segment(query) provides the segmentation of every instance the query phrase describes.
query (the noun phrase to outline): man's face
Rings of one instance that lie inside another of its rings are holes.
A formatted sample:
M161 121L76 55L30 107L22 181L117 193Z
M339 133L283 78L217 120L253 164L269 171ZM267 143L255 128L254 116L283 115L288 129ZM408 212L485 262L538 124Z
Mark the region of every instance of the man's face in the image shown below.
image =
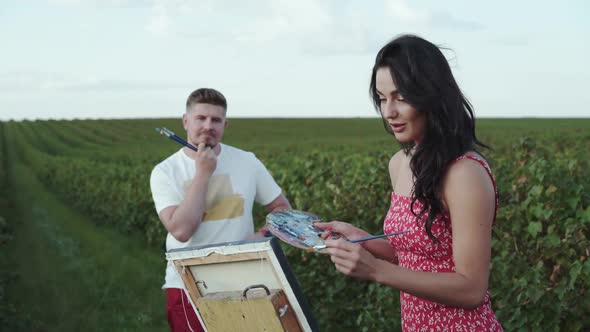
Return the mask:
M196 146L201 143L204 143L209 146L214 147L220 142L227 124L224 107L220 106L202 103L198 103L190 106L186 113L183 116L183 126L187 133L187 139L189 143Z

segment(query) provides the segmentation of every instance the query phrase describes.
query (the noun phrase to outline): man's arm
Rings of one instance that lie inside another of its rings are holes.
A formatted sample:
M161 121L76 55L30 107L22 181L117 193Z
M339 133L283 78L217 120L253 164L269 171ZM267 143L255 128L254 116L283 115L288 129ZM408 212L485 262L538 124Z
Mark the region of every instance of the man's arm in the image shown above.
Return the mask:
M279 196L270 203L264 206L269 213L271 212L291 209L291 205L287 199L284 195L280 194ZM262 228L251 237L250 238L252 239L265 237L266 236L268 231L265 225Z
M159 217L164 226L171 235L180 242L187 242L195 232L201 223L205 212L206 203L205 199L207 194L208 188L209 176L196 176L193 180L188 190L184 200L179 205L167 207L160 212Z
M282 210L286 210L291 209L291 206L289 202L283 194L280 194L279 196L270 203L265 206L265 207L269 213L272 212Z
M253 155L255 161L255 165L256 193L255 201L263 205L268 212L291 209L291 205L287 199L282 193L281 189L275 181L270 173L263 163ZM254 238L262 237L268 233L264 225L258 232L254 234Z
M217 161L215 153L211 148L206 148L202 142L199 146L195 161L196 165L196 171L195 176L192 181L182 202L178 205L174 206L170 206L162 210L159 215L161 221L169 233L180 242L187 242L197 230L201 223L205 214L207 193L209 181L214 170L215 170Z

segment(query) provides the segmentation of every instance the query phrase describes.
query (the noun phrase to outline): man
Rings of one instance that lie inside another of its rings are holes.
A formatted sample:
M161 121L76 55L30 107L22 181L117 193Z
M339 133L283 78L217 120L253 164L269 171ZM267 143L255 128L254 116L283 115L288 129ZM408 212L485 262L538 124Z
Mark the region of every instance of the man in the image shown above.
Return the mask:
M219 92L213 89L202 88L190 93L186 103L186 111L182 118L183 126L187 133L187 141L198 148L198 152L184 147L156 166L151 173L150 185L157 212L162 223L167 230L166 246L167 250L191 246L243 240L254 237L252 210L254 201L265 206L269 212L277 210L291 208L287 199L282 195L281 190L263 164L257 159L253 153L244 151L220 142L228 122L226 118L227 104L225 97ZM198 331L202 329L184 291L182 281L173 266L168 262L163 288L167 291L167 317L172 331Z

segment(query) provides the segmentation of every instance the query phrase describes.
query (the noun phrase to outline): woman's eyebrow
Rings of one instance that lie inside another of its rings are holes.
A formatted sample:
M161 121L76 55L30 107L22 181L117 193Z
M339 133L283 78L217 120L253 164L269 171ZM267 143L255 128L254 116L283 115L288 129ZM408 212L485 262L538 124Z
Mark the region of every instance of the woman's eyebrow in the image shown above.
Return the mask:
M399 95L399 91L398 90L394 90L389 94L392 96L394 96ZM384 96L386 95L382 93L378 90L376 90L377 94L383 96Z

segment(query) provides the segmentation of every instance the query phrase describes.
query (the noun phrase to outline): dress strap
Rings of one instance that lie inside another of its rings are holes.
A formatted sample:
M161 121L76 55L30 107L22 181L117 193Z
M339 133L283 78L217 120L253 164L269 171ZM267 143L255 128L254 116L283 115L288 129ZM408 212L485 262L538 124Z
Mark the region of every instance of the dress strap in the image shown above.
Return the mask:
M495 203L494 216L493 223L495 224L498 206L499 206L499 196L495 179L491 170L487 163L485 162L480 158L474 156L468 155L464 155L455 159L455 161L458 161L464 159L470 159L475 161L482 165L488 174L492 182L495 194Z

